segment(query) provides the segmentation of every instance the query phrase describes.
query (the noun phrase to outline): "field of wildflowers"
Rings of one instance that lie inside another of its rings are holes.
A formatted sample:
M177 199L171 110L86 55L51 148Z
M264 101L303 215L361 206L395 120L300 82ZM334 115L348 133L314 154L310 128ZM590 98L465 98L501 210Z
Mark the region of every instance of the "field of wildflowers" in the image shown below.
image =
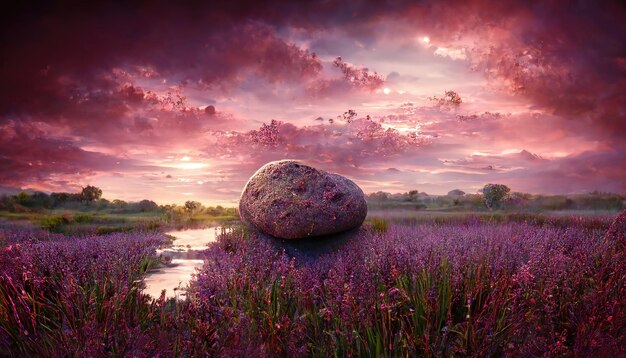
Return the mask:
M193 281L186 301L152 299L141 294L141 275L158 261L154 250L166 240L160 233L124 233L78 238L37 234L18 229L2 234L0 254L0 352L7 355L174 356L443 356L536 355L618 356L626 353L626 214L614 219L570 218L553 221L524 218L490 221L475 217L447 221L374 220L331 249L314 255L237 227L223 234L205 252L205 264Z
M156 262L155 249L165 241L164 235L154 233L136 234L120 234L75 238L33 230L2 231L3 240L11 244L0 249L0 355L18 356L117 355L128 351L129 340L133 340L133 347L144 334L141 324L145 322L151 306L147 297L141 295L141 276Z

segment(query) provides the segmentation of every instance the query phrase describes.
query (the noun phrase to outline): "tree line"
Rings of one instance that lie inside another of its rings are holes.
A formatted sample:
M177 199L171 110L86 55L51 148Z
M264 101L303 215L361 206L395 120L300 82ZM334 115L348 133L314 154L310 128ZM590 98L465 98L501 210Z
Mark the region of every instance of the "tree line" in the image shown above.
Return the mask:
M226 208L218 205L214 207L204 205L197 201L188 201L181 205L174 204L160 205L151 200L146 199L136 202L127 202L119 199L109 200L102 197L102 190L94 186L88 185L76 193L56 192L48 194L43 192L21 192L17 194L0 196L0 211L6 211L15 213L38 212L56 209L74 211L94 211L118 214L146 212L152 212L161 213L166 218L173 221L187 220L193 217L203 216L214 217L237 216L236 208Z
M596 191L585 194L559 195L550 195L532 194L520 192L512 192L510 188L503 184L496 184L488 183L477 193L470 194L458 189L451 190L445 195L432 195L414 190L402 193L391 193L380 191L372 193L367 196L368 204L371 208L387 209L392 208L404 208L417 210L426 209L454 209L477 210L512 209L563 210L620 210L626 207L626 197L618 194L601 192Z

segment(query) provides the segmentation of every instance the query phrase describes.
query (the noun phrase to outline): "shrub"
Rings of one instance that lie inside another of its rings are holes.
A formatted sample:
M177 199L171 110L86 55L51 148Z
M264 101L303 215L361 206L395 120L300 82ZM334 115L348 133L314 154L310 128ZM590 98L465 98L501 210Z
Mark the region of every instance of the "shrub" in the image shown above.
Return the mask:
M58 232L61 228L64 225L68 223L68 219L65 217L59 215L56 215L52 216L48 216L41 219L40 223L40 227L47 230L54 232Z
M74 222L79 223L88 223L93 221L93 216L89 214L75 214L73 218Z

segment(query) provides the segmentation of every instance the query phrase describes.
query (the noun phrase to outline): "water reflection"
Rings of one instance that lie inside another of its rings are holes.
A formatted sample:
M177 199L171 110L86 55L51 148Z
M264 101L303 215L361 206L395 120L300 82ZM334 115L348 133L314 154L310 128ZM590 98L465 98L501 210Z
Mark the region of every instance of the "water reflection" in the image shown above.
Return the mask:
M201 268L203 263L203 256L202 251L206 249L208 243L215 241L218 234L221 233L222 227L212 227L210 228L198 229L179 231L174 231L165 233L175 238L173 242L172 246L157 250L157 254L162 256L165 260L166 264L148 273L144 279L145 287L143 292L155 298L159 297L162 290L166 290L166 298L173 298L175 297L184 298L185 294L185 290L191 278L191 275L196 272L196 268Z

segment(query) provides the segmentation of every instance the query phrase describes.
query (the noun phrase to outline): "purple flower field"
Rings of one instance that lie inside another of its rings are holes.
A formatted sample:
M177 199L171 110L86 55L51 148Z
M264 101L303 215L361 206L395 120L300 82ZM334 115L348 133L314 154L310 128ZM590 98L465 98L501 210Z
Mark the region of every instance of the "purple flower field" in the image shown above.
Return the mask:
M167 1L24 1L3 1L0 34L0 357L557 357L626 358L626 0L526 1L481 0Z
M0 353L14 356L31 355L57 356L62 355L88 355L119 354L141 337L141 327L138 322L144 319L148 300L139 293L141 275L155 262L154 251L166 238L159 234L117 234L78 238L66 238L61 235L50 235L32 230L2 232L11 244L0 249ZM15 243L21 235L23 243Z
M42 237L18 229L2 232L0 255L0 353L9 356L39 355L122 356L416 356L557 356L617 356L626 354L626 214L615 219L595 221L576 219L556 223L523 221L491 222L475 219L417 223L381 219L362 228L327 251L312 253L237 228L223 235L207 248L204 268L195 276L187 301L153 299L141 294L141 276L158 261L155 251L166 239L159 233L128 233L78 238Z

